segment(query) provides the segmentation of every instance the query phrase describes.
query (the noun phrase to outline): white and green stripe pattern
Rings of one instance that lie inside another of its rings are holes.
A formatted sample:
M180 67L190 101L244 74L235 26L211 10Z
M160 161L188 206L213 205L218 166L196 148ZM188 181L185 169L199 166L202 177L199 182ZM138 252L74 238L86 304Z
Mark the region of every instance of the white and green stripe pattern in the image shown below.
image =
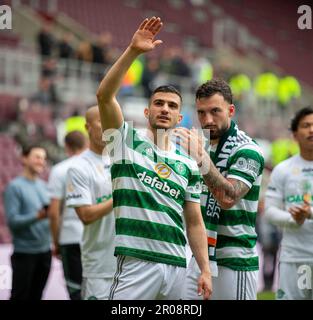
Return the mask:
M255 227L260 187L264 162L262 152L256 143L239 131L238 133L236 146L227 160L226 173L226 177L241 180L250 187L249 192L234 206L230 209L226 210L221 209L217 230L215 225L210 224L210 220L207 219L206 224L207 230L217 231L216 256L217 265L223 266L240 271L251 271L258 270L258 257L256 247L257 235L255 231ZM205 207L207 196L207 189L203 188L203 192L201 196L202 212L205 220ZM211 261L215 258L210 256Z
M111 171L113 194L113 205L116 221L115 254L135 257L140 259L179 266L186 267L185 247L186 241L184 234L183 217L182 219L184 201L200 202L200 179L196 163L189 158L175 150L171 152L165 152L160 150L149 140L136 130L129 127L126 122L121 130L122 139L117 139L107 145L110 152L114 148ZM159 172L155 168L157 164L165 164L171 175L167 176Z

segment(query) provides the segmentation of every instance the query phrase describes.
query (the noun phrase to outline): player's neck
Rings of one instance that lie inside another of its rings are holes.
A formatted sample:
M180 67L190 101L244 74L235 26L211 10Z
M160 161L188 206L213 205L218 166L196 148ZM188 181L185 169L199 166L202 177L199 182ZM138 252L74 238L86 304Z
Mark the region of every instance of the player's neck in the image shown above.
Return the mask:
M168 133L165 129L148 129L148 136L154 143L159 149L167 151L170 150L171 145Z
M95 144L90 141L89 149L96 154L101 155L103 154L103 151L104 147L100 146Z
M309 161L313 161L313 150L310 149L306 150L302 150L304 149L300 150L300 155L304 160Z
M68 157L71 157L76 156L83 152L85 149L80 149L82 150L79 150L68 152Z

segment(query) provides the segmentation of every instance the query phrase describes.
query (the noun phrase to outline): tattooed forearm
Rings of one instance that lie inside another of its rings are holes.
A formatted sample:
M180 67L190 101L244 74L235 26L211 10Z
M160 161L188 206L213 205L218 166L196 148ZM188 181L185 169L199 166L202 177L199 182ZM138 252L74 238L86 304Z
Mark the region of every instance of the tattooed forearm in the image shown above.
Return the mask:
M241 198L249 191L249 187L246 184L239 180L233 179L229 179L228 181L233 185L233 189L231 194L230 196L235 199L239 200Z
M233 205L246 194L249 190L247 185L241 181L234 179L228 179L224 178L214 165L209 157L204 160L208 163L209 161L209 169L206 174L203 174L203 178L210 191L213 195L216 200L222 205L229 206Z

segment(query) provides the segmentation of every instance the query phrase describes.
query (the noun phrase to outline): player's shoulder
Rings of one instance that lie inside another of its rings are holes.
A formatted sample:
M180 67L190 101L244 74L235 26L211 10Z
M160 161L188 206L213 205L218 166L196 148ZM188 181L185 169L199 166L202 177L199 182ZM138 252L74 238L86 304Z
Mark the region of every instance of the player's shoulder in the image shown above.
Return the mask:
M88 170L90 160L89 159L90 157L89 150L85 150L80 154L72 158L69 166L68 169L69 172L79 172L83 173L87 171L85 170Z
M238 133L236 139L235 146L233 150L233 154L234 154L240 151L241 152L245 152L249 153L249 151L251 151L257 154L258 154L259 157L264 158L263 150L262 149L258 143L242 130L238 130Z
M63 175L69 168L72 164L75 157L76 156L65 159L56 164L51 168L51 173L49 174L58 175Z
M299 159L299 155L295 155L281 162L274 167L273 170L274 173L289 174L290 174L290 169L294 167L296 164L296 166L300 165L299 163L300 157Z

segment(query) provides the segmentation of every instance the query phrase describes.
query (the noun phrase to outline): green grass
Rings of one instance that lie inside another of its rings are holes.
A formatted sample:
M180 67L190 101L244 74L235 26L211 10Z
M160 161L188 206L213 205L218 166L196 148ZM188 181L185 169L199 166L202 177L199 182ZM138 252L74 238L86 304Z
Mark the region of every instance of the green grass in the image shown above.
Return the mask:
M258 292L257 299L258 300L275 300L275 292L269 291L264 291L259 293Z

